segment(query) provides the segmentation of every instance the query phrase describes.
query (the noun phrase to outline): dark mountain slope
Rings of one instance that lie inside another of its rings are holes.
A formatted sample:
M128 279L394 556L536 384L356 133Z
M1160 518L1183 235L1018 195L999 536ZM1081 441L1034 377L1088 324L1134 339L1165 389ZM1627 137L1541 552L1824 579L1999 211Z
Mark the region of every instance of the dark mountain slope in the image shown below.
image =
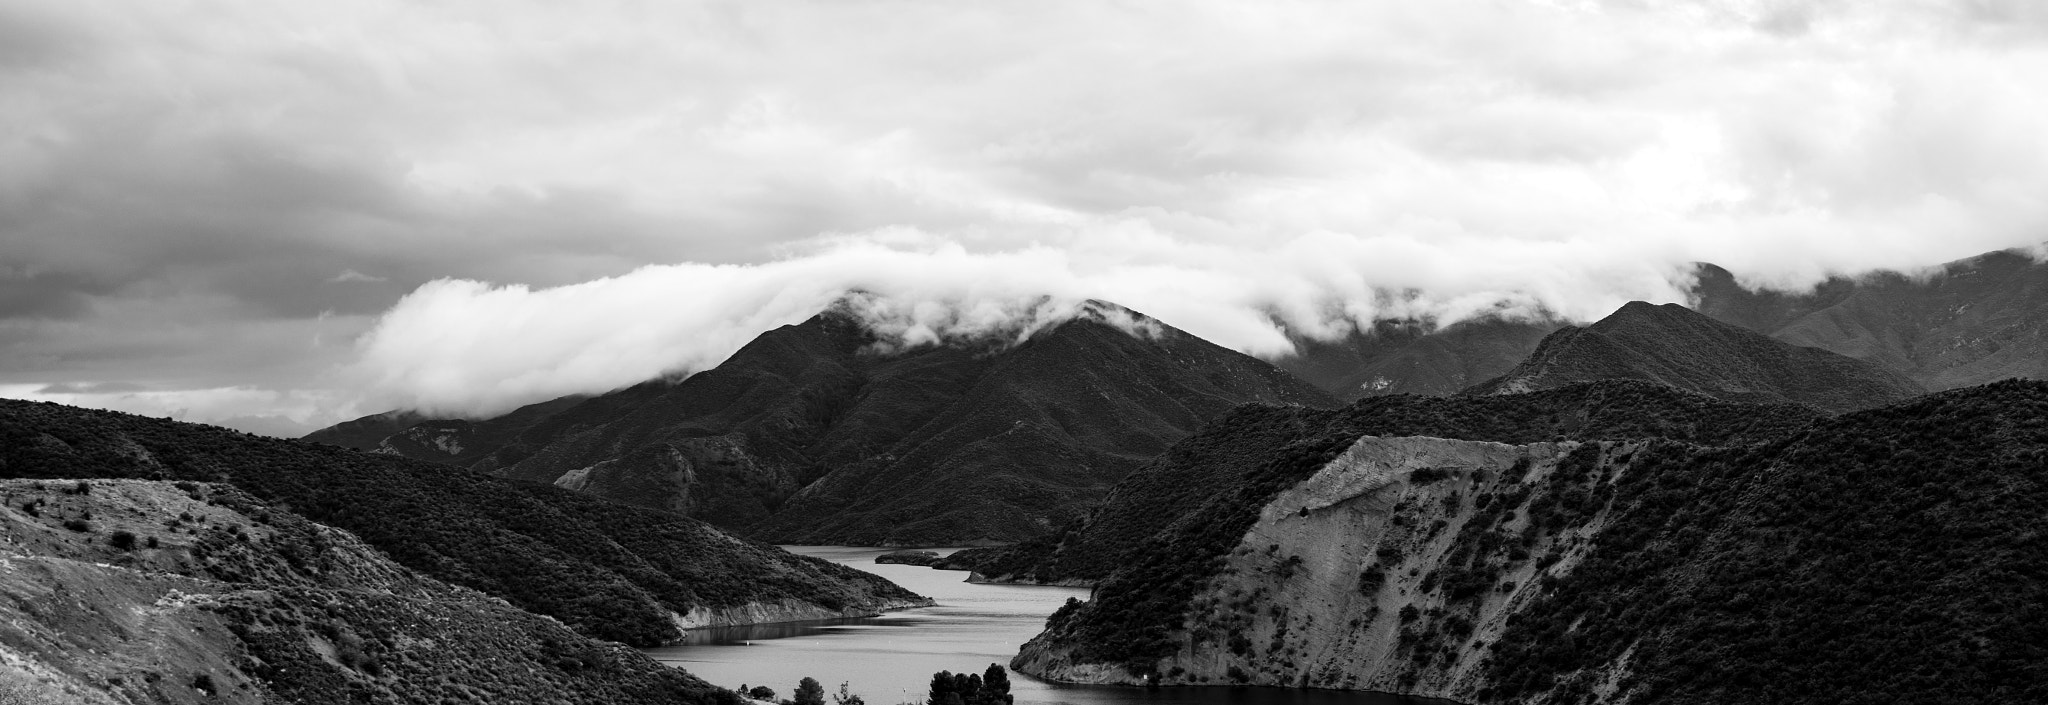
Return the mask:
M474 590L454 587L400 566L355 537L260 502L231 486L206 483L129 480L0 480L0 561L0 639L9 652L0 672L33 674L41 698L5 702L242 703L596 702L617 703L741 703L741 698L620 645L593 640Z
M23 478L141 478L227 482L265 501L353 533L406 566L430 576L502 597L518 607L557 618L584 634L634 644L650 644L677 637L678 627L868 614L922 600L875 576L735 538L700 522L542 485L513 482L439 465L321 445L261 438L213 427L49 404L0 400L0 474Z
M1299 340L1295 354L1275 360L1275 364L1339 399L1349 401L1367 396L1407 393L1447 397L1482 381L1504 374L1533 352L1543 337L1565 325L1562 321L1544 320L1527 321L1483 318L1458 322L1439 329L1417 321L1379 321L1370 331L1356 332L1337 341Z
M1243 476L1230 497L1170 523L1097 588L1095 600L1062 609L1013 664L1029 673L1096 682L1137 682L1144 673L1168 683L1254 683L1393 690L1485 703L1965 702L2028 703L2048 698L2048 611L2048 518L2037 510L2048 498L2048 383L2008 382L1923 397L1903 404L1820 420L1757 442L1711 445L1656 439L1500 444L1421 438L1303 437Z
M377 441L370 450L423 460L466 466L472 464L514 441L519 434L561 412L574 407L588 397L582 395L574 395L521 407L501 416L479 421L460 419L422 419ZM305 440L320 441L309 435Z
M654 381L584 401L534 424L472 467L518 479L547 482L645 506L677 510L779 542L924 544L1021 539L1044 533L1144 461L1213 416L1243 402L1332 405L1328 397L1267 363L1233 352L1115 306L1092 301L1078 318L1038 331L1019 344L960 342L887 352L854 316L836 310L761 335L718 367L679 381ZM1149 330L1134 336L1118 325Z
M1854 279L1833 278L1810 292L1797 294L1743 289L1729 272L1713 265L1700 265L1694 293L1697 309L1708 316L1798 345L1822 348L1904 374L1930 389L1949 389L2013 377L2048 378L2048 263L2037 262L2020 252L1991 253L1950 263L1923 277L1884 272Z
M1633 474L1617 484L1618 514L1586 560L1526 610L1501 639L1488 670L1499 698L1546 688L1585 694L1593 685L1571 672L1612 663L1625 651L1633 651L1624 688L1638 689L1637 700L1672 703L1964 701L1982 703L2027 703L2048 700L2048 519L2039 509L2048 501L2048 383L2014 381L1958 390L1827 421L1781 442L1723 450L1657 445L1630 463ZM1576 621L1569 645L1549 637Z
M952 538L1014 540L1041 534L1208 419L1246 401L1328 404L1322 396L1273 367L1167 327L1151 338L1139 338L1094 320L1079 319L1058 325L993 358L973 386L892 449L884 462L855 463L830 474L792 498L789 508L758 530L762 535L793 542L932 543Z
M1085 522L1066 527L1060 534L1004 547L955 552L942 567L975 571L989 580L1091 584L1153 550L1149 540L1168 526L1191 521L1222 526L1240 522L1263 501L1243 502L1240 495L1265 491L1262 478L1277 470L1290 483L1360 436L1422 436L1515 443L1568 439L1668 438L1703 444L1750 442L1782 436L1820 417L1813 410L1793 405L1755 405L1726 402L1656 384L1633 381L1605 381L1522 395L1442 398L1401 395L1363 399L1339 410L1244 406L1216 419L1117 485ZM1306 453L1309 464L1267 469L1277 460Z
M355 419L317 430L303 437L306 441L334 445L357 450L376 450L384 439L430 419L416 412L400 410L392 410Z
M1634 301L1590 326L1565 328L1546 337L1535 353L1508 373L1465 391L1471 395L1510 394L1605 379L1634 379L1655 382L1730 400L1771 403L1803 403L1834 413L1899 401L1922 391L1903 375L1820 349L1794 346L1710 318L1675 304L1658 305Z

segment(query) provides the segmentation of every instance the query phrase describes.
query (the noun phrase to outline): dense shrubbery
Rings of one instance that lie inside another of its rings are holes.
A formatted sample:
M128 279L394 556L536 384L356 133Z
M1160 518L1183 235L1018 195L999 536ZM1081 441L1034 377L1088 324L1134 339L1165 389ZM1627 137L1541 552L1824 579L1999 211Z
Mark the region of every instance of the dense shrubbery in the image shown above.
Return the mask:
M1438 569L1423 581L1447 603L1404 620L1403 643L1421 660L1469 636L1474 625L1465 615L1513 562L1554 565L1557 555L1530 556L1531 537L1585 525L1603 507L1610 507L1589 552L1567 575L1542 579L1482 665L1488 702L1517 702L1546 691L1556 703L1589 702L1601 671L1626 653L1636 702L1682 703L1769 702L2048 702L2048 513L2048 382L2009 382L1924 397L1904 404L1825 420L1795 408L1729 405L1640 384L1605 383L1496 399L1371 399L1322 420L1224 483L1220 474L1198 478L1221 489L1191 506L1146 507L1173 522L1120 554L1129 567L1099 584L1096 600L1064 606L1048 623L1048 636L1082 662L1121 664L1139 673L1179 647L1189 597L1214 571L1273 493L1307 476L1360 434L1445 436L1516 442L1561 438L1638 440L1580 446L1537 486L1472 496L1467 518ZM1358 589L1373 592L1387 579L1367 568ZM1144 499L1119 492L1110 506L1139 507ZM1519 533L1503 527L1518 511L1530 519ZM1243 412L1225 419L1235 424L1274 416ZM1060 549L1088 545L1070 534ZM1211 428L1217 444L1233 429Z
M1657 442L1637 456L1617 487L1618 512L1586 560L1513 621L1486 666L1494 700L1555 688L1565 703L1589 700L1592 683L1574 672L1605 665L1629 650L1632 677L1623 687L1640 689L1639 699L1664 703L1785 702L1931 702L2048 703L2048 504L2048 383L2008 382L1928 396L1899 406L1847 415L1775 442L1720 450Z

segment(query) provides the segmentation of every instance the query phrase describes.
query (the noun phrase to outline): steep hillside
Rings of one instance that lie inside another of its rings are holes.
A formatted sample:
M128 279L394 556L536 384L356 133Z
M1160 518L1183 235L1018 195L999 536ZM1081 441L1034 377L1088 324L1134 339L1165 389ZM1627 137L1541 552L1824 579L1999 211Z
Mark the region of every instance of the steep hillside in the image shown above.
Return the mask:
M220 428L49 404L0 400L0 474L20 478L144 478L225 482L308 518L352 532L406 566L433 577L501 597L523 609L554 617L584 634L644 646L672 639L685 627L860 615L927 601L873 575L734 538L707 525L669 513L624 506L567 490L503 480L439 465L333 447L256 437Z
M416 412L393 410L355 419L317 430L303 437L303 440L359 450L376 450L384 439L430 419Z
M185 481L0 480L0 652L0 671L22 671L57 703L263 703L570 702L738 704L739 697L621 646L593 640L481 593L432 580L398 565L354 537L265 504L230 486Z
M579 394L525 406L503 415L486 420L415 418L412 423L388 433L365 449L417 459L460 465L471 464L512 442L523 432L557 414L575 406L588 397ZM305 439L318 442L317 433ZM404 416L406 412L391 412Z
M1878 366L1819 349L1793 346L1751 331L1719 322L1675 304L1655 305L1633 301L1595 324L1561 329L1545 338L1534 353L1508 373L1475 386L1463 393L1472 395L1511 394L1606 379L1635 379L1658 383L1730 400L1764 403L1799 403L1834 412L1873 407L1905 399L1922 391L1913 381Z
M658 380L582 401L531 425L468 466L515 479L549 483L641 506L678 511L779 543L936 544L1024 539L1045 533L1148 459L1216 415L1242 403L1333 405L1328 397L1271 365L1219 347L1114 305L1091 301L1079 317L1037 331L1021 342L963 341L890 351L852 314L837 309L761 335L718 367L678 381ZM417 455L388 440L387 447Z
M1012 664L1027 674L1084 682L1247 683L1389 690L1484 703L1970 702L2029 703L2048 697L2048 649L2040 637L2048 618L2048 517L2037 510L2048 498L2048 383L2008 382L1923 397L1904 404L1824 419L1766 441L1707 446L1660 439L1538 442L1515 445L1421 437L1363 437L1335 446L1309 441L1248 474L1234 498L1174 521L1097 588L1095 600L1063 608Z
M1368 331L1360 331L1335 341L1298 340L1296 353L1274 361L1278 366L1345 402L1368 396L1405 393L1446 396L1507 372L1529 355L1546 335L1566 325L1562 321L1483 318L1459 322L1439 328L1417 321L1379 321Z
M1119 484L1084 522L1078 522L1057 535L1009 546L956 552L939 567L975 571L979 580L1093 585L1152 549L1147 541L1169 526L1203 515L1202 522L1227 522L1247 516L1243 494L1271 491L1266 483L1296 479L1360 436L1425 436L1510 443L1562 440L1669 438L1702 444L1750 442L1783 436L1819 418L1816 412L1801 406L1735 404L1643 381L1607 381L1521 395L1442 398L1402 395L1364 399L1336 411L1248 406L1218 418ZM1280 458L1297 458L1308 464L1275 464Z
M2014 377L2048 379L2048 265L2017 252L1996 252L1948 264L1925 275L1880 273L1854 279L1832 278L1811 292L1789 293L1745 290L1726 269L1701 264L1693 293L1698 311L1718 320L1766 334L1790 344L1820 348L1872 363L1907 376L1929 389L1950 389Z

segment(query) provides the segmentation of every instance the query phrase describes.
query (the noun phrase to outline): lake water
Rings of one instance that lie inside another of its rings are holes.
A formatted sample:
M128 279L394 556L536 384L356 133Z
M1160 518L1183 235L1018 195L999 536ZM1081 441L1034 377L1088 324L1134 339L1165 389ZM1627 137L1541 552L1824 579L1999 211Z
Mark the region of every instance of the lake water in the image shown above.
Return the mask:
M685 668L708 681L727 687L766 685L787 699L802 676L814 677L831 693L844 681L870 705L922 703L932 674L941 670L980 673L992 662L1006 667L1021 645L1042 630L1045 619L1070 597L1088 599L1087 589L966 583L966 573L903 565L878 565L872 561L887 549L786 546L793 552L822 558L886 577L910 590L937 600L937 606L889 613L880 617L694 630L682 644L646 650L656 660ZM1012 694L1020 705L1104 705L1134 703L1165 705L1454 705L1439 701L1366 693L1278 688L1216 687L1146 688L1062 685L1012 673Z

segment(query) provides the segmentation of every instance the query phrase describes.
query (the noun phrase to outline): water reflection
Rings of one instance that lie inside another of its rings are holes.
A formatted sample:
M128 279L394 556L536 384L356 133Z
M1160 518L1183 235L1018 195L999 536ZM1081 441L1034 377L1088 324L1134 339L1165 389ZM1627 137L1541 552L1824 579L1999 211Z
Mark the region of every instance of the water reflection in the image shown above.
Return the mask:
M910 590L936 599L939 605L875 617L693 630L678 644L647 651L658 660L687 669L722 686L766 685L787 698L800 677L813 676L831 691L844 681L870 704L922 703L931 674L940 670L979 672L992 662L1007 665L1019 646L1040 631L1046 618L1070 597L1087 599L1086 588L969 584L963 572L934 570L920 566L875 564L872 559L887 550L837 547L785 547L887 577ZM1142 688L1062 685L1012 673L1013 694L1021 705L1102 705L1130 703L1157 705L1447 705L1438 701L1364 693L1273 688L1215 687Z

